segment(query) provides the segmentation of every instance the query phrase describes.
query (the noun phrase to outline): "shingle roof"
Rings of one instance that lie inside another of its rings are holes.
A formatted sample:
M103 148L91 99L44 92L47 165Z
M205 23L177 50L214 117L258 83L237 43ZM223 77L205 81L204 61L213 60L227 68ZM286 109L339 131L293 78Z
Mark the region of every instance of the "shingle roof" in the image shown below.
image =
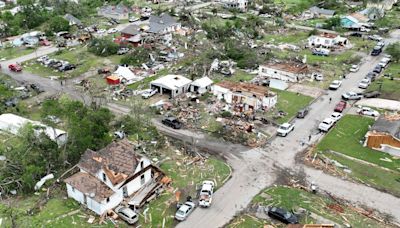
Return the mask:
M122 30L121 31L122 34L135 35L139 34L141 33L140 28L139 26L135 25L131 25L133 24L129 25Z
M400 120L389 120L385 115L381 115L371 128L370 130L373 131L380 132L384 132L396 137L396 138L400 138Z
M114 191L111 189L106 185L96 178L87 173L81 172L79 172L64 180L64 182L70 185L74 188L83 193L89 194L89 197L92 193L94 195L93 197L95 201L100 202L114 194Z
M117 142L113 142L104 148L96 152L89 149L83 154L79 163L78 162L78 167L79 167L87 172L92 175L95 176L101 168L105 173L106 173L111 182L115 185L121 182L130 176L133 175L140 159L141 159L141 155L138 154L134 151L133 146L129 141L125 139Z
M160 16L156 16L152 15L149 20L149 28L148 32L154 33L158 33L168 27L175 25L177 22L177 20L167 14L163 14Z
M335 11L334 10L330 10L321 8L314 6L309 9L311 12L320 14L325 15L333 16L335 13Z

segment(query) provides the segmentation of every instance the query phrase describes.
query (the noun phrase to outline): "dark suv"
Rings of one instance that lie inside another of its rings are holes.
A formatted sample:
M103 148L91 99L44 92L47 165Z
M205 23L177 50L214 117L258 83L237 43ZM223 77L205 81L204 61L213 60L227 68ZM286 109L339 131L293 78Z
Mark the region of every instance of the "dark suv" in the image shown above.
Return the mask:
M273 207L268 210L268 215L272 218L276 219L286 224L298 224L299 222L297 217L293 214L289 212L282 208L274 207Z
M162 123L165 125L170 127L174 129L180 129L182 127L182 123L180 121L173 117L169 117L164 119L163 118Z
M373 56L377 56L382 52L382 48L378 46L375 46L372 51L371 54Z
M297 118L306 118L304 117L308 114L309 110L306 108L299 110L297 114Z

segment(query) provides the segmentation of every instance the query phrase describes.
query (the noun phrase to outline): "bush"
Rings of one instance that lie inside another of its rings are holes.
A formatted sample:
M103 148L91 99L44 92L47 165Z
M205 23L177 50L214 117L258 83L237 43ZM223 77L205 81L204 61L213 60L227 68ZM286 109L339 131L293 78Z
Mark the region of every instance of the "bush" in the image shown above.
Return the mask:
M232 113L228 111L223 111L221 114L222 117L224 118L228 118L232 117Z
M144 63L148 61L149 57L149 53L150 54L148 50L142 47L137 47L130 53L125 56L121 59L121 64L125 65L139 66Z

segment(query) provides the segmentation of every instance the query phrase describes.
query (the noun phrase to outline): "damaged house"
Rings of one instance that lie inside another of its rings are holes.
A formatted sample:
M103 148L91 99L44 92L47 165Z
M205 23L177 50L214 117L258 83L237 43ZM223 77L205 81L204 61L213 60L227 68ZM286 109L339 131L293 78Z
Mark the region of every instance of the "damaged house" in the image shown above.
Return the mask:
M131 142L125 139L111 144L98 151L94 151L89 149L83 154L77 166L81 170L63 181L66 183L68 197L72 198L84 205L89 209L95 212L96 214L101 215L114 208L124 201L133 206L138 207L142 206L146 202L156 193L161 186L159 182L164 175L162 171L157 167L151 164L151 161L146 157L136 152Z
M167 94L171 97L169 98L174 98L182 94L186 93L189 89L192 82L192 80L186 78L180 75L167 75L165 76L155 80L150 83L150 86L152 90L156 89L158 93L163 94Z
M181 23L171 16L167 14L164 13L159 16L151 15L149 21L149 27L147 31L145 32L156 34L164 34L178 31L181 27Z
M203 77L196 80L191 83L190 91L195 93L202 94L203 94L211 90L211 85L212 87L213 81L208 77Z
M365 137L366 137L365 146L375 150L379 150L390 154L396 156L400 156L400 115L381 115L367 133Z
M341 46L345 47L349 44L348 39L337 34L327 33L322 33L317 35L313 35L308 38L308 46L310 47L314 47L333 48Z
M300 81L309 75L309 71L307 65L299 63L268 63L259 66L258 76L267 78L271 78L280 80L288 82L298 82Z
M232 105L232 110L239 112L251 111L262 110L267 110L275 106L277 102L277 96L274 92L269 91L267 87L259 86L253 84L245 83L237 83L228 81L224 81L213 85L212 90L213 93L218 99L223 100L228 104Z

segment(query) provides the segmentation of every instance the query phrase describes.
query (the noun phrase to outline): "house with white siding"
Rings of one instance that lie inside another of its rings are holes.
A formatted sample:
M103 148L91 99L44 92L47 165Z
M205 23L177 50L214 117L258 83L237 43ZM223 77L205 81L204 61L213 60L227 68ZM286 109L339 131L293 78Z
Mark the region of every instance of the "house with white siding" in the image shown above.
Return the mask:
M150 160L146 157L136 152L133 147L132 143L125 139L120 141L112 143L99 151L95 151L88 149L81 158L78 164L79 172L64 180L66 184L68 197L72 198L84 205L100 216L119 205L125 199L129 200L133 195L143 189L150 184L157 182L163 175L162 171L157 167L152 165Z
M309 70L307 66L307 65L299 63L267 63L259 66L259 70L258 74L260 77L271 78L280 80L288 82L298 82L305 78L309 75Z

